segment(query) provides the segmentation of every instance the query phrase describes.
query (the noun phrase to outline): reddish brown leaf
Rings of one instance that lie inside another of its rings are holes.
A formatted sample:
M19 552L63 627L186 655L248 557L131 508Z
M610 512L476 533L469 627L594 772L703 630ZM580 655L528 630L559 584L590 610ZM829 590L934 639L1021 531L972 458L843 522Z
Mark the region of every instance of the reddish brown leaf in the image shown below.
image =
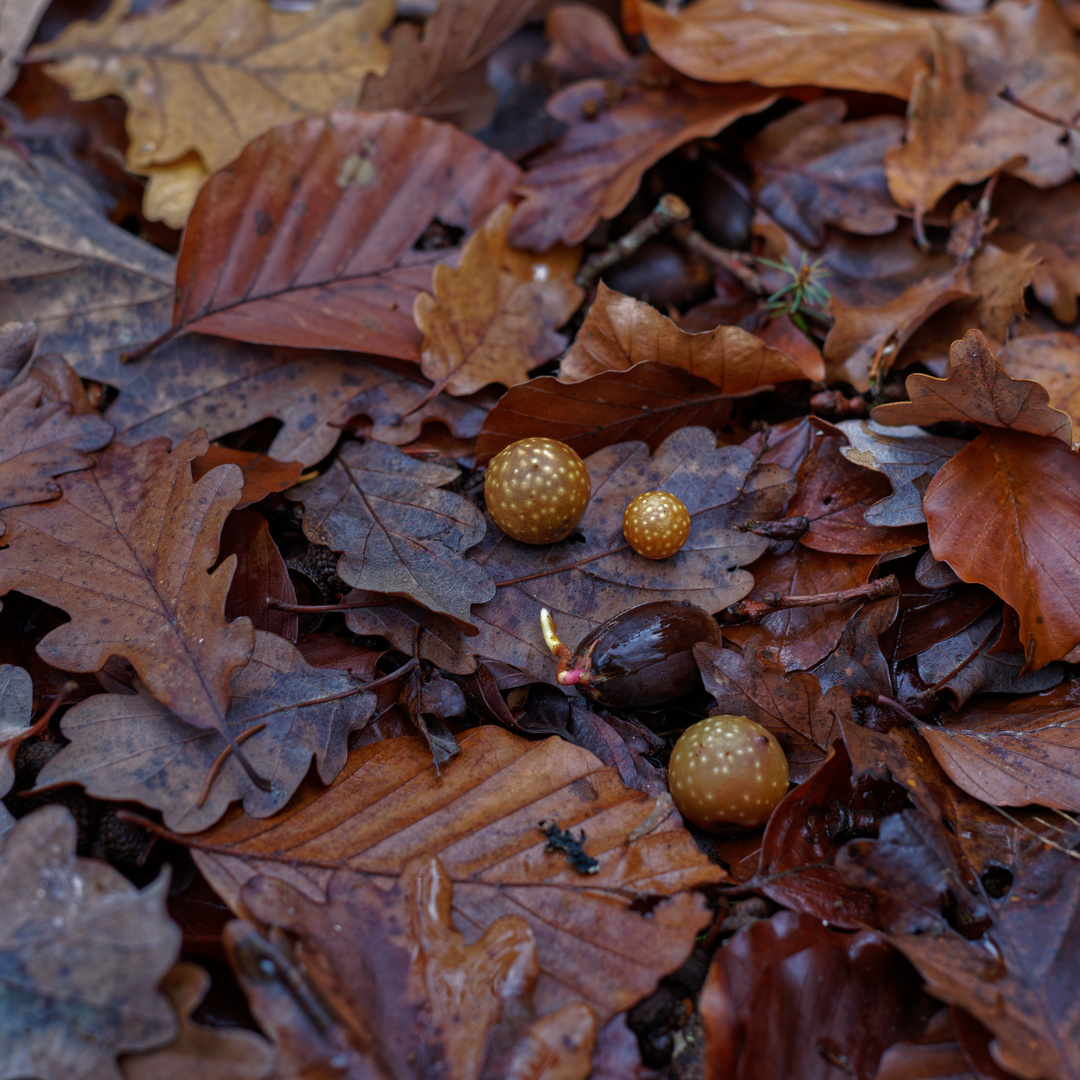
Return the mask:
M939 1006L921 991L919 975L895 950L867 931L853 936L830 929L820 921L794 912L782 912L737 931L715 955L700 1001L706 1044L706 1075L712 1080L823 1080L838 1071L831 1061L843 1061L846 1074L864 1080L880 1080L878 1065L884 1049L897 1040L921 1035L928 1015Z
M812 248L822 246L826 225L832 224L859 234L885 234L895 227L899 210L889 192L884 173L884 153L901 139L904 127L900 117L882 116L842 123L848 105L841 98L825 98L805 105L772 122L744 150L756 173L753 188L758 202L776 222Z
M981 331L973 330L952 345L950 374L946 380L918 374L908 377L905 384L911 402L882 405L873 410L873 421L887 426L924 425L947 421L958 421L1053 437L1069 444L1070 424L1068 416L1049 406L1049 394L1036 382L1011 378L996 361Z
M751 656L708 644L698 644L695 651L705 688L714 698L716 712L746 716L773 732L783 747L789 763L791 779L797 783L807 778L824 759L833 743L841 736L841 721L851 717L851 699L837 686L823 694L815 676L804 672L789 674L760 666Z
M467 627L473 624L469 605L490 600L495 590L489 574L477 560L465 560L464 552L484 537L484 519L475 506L459 495L439 489L459 477L458 469L418 461L383 443L346 444L328 472L290 492L289 497L304 503L304 531L311 541L342 553L336 572L349 586L405 598L432 611L448 615Z
M71 671L98 671L113 655L128 658L151 693L196 728L224 730L231 672L249 660L254 643L254 629L247 618L227 623L222 612L236 562L228 559L213 571L221 526L240 495L242 477L234 465L219 466L196 484L191 481L189 460L207 451L206 436L196 432L168 455L159 441L131 450L114 445L92 472L68 474L63 483L64 498L46 507L23 507L9 517L9 546L0 551L0 592L16 589L68 611L72 621L53 630L38 646L39 653L52 665Z
M62 724L70 743L46 765L38 777L39 785L78 783L96 797L118 800L132 799L161 811L170 829L193 833L214 824L233 802L242 800L246 814L261 819L278 812L306 776L314 757L322 783L331 782L344 765L349 733L365 726L375 708L374 694L360 692L363 683L332 668L312 668L293 645L268 633L258 632L252 660L233 677L233 696L227 715L227 725L253 767L271 781L271 791L258 789L237 762L224 737L194 730L147 693L95 695L66 712Z
M761 339L735 326L720 326L706 333L688 334L652 306L608 288L600 282L595 300L570 348L560 363L560 381L578 382L607 370L622 371L644 361L654 361L677 367L718 387L724 394L739 395L774 384L798 379L821 380L825 372L819 358L808 362L766 345Z
M843 439L819 433L797 475L798 488L788 509L788 517L805 516L809 521L809 532L799 541L802 545L820 550L849 554L880 554L921 545L926 542L924 529L918 524L896 527L869 524L864 518L869 508L887 495L888 485L883 477L849 462L841 452Z
M432 266L457 254L455 249L416 250L432 218L450 226L474 230L507 195L519 172L514 165L457 129L400 113L341 112L275 129L251 143L234 163L212 177L202 191L186 227L178 265L175 328L270 344L363 351L419 360L420 335L410 317L415 296L430 286Z
M244 482L240 500L235 509L240 510L260 501L270 494L282 491L294 485L304 468L299 461L284 462L267 455L211 444L206 454L192 460L192 476L196 482L217 465L229 463L237 465L241 470Z
M509 236L514 245L541 252L559 241L573 245L584 240L600 220L615 217L633 197L645 170L677 147L696 138L712 136L744 115L762 110L775 101L777 95L750 85L717 87L687 79L652 56L634 60L613 79L587 79L566 87L548 101L548 113L570 126L553 146L534 158L515 190L525 198L515 213Z
M586 1080L597 1026L595 1015L586 1003L571 1001L539 1017L532 1000L538 976L537 937L521 914L507 914L491 922L479 939L468 944L452 923L453 884L436 857L410 860L389 892L357 873L339 870L327 887L327 902L318 904L283 882L258 876L243 889L243 903L261 922L282 927L301 940L300 958L328 1002L344 1020L353 1046L361 1050L377 1076L424 1078L443 1068L448 1076L470 1078L516 1075L528 1063L537 1080Z
M71 405L42 400L47 391L40 381L31 377L0 394L0 509L55 499L62 493L53 478L66 473L89 468L95 461L88 451L101 449L111 440L113 426L96 414L74 415Z
M295 604L297 599L286 565L270 533L266 519L256 510L247 508L232 512L227 519L221 534L221 556L225 557L236 554L237 568L226 599L225 614L231 621L244 615L250 618L255 629L270 632L295 643L298 635L298 615L271 606L276 603Z
M492 382L510 386L527 380L529 371L564 351L566 339L554 331L568 320L585 296L573 279L580 260L580 251L556 247L541 257L530 257L515 251L505 242L512 208L506 203L465 244L457 269L441 264L434 269L433 296L421 292L414 302L414 319L424 335L421 365L424 375L453 395L469 394Z
M1054 2L1005 0L977 18L934 19L931 32L932 56L930 69L917 75L909 101L908 128L904 143L889 150L885 158L890 190L901 205L915 208L917 217L934 207L942 195L956 184L974 184L1003 169L1043 188L1062 183L1073 176L1072 141L1062 144L1060 127L1034 119L998 95L1006 86L1020 99L1051 115L1072 116L1080 102L1080 57L1071 30Z
M566 442L584 458L614 443L640 439L654 449L675 432L689 425L723 429L731 413L731 400L712 383L665 364L644 361L625 371L605 371L579 383L565 383L553 377L538 377L510 389L487 415L477 443L477 463L486 464L500 450L516 440L540 434Z
M548 12L545 18L545 33L551 44L543 60L566 82L596 76L614 76L630 62L631 58L623 42L620 32L604 13L584 3L560 3Z
M118 1052L149 1049L175 1037L177 1024L167 1001L156 986L175 961L180 945L180 932L165 913L168 873L140 892L107 863L75 858L76 822L65 808L53 805L39 809L13 827L0 854L0 962L9 974L0 1016L0 1044L5 1049L0 1074L6 1078L37 1076L50 1080L91 1080L120 1077L115 1059Z
M654 800L625 786L592 755L557 738L534 743L490 725L461 738L462 752L436 778L425 743L417 738L391 740L355 751L329 792L309 784L278 818L256 823L235 815L202 837L218 848L195 856L213 886L236 909L242 886L258 873L290 883L312 899L323 900L332 876L326 861L376 879L398 878L415 855L437 856L454 885L454 920L472 942L496 919L507 914L523 915L536 935L541 970L534 999L540 1012L584 999L602 1023L652 989L659 974L676 969L690 949L695 931L709 918L699 898L683 890L721 878L721 872L701 855L676 815L667 818L652 831L628 843L628 834L651 815ZM545 854L545 838L535 824L546 817L586 835L585 851L600 861L598 872L584 877L572 869L563 854ZM666 897L644 917L631 908L632 897ZM288 864L261 855L290 854Z
M1047 391L1049 407L1067 414L1072 419L1071 442L1080 442L1080 338L1069 332L1050 332L1015 338L1008 342L998 355L998 365L1014 379L1035 380Z
M778 87L805 84L886 94L906 100L928 54L930 17L925 12L861 0L787 0L747 9L740 0L701 0L676 12L642 0L636 0L635 8L651 48L674 67L693 78L722 82L747 80Z
M1072 811L1080 810L1080 698L1075 681L1071 680L1047 692L1034 696L1006 699L991 699L970 705L941 727L924 726L920 728L946 772L961 788L977 798L994 805L1021 806L1036 803Z
M1036 669L1067 654L1080 640L1080 613L1076 599L1080 592L1080 549L1076 524L1080 519L1080 460L1056 439L991 428L943 466L929 486L923 499L934 557L947 562L962 580L984 584L1016 610L1028 666Z

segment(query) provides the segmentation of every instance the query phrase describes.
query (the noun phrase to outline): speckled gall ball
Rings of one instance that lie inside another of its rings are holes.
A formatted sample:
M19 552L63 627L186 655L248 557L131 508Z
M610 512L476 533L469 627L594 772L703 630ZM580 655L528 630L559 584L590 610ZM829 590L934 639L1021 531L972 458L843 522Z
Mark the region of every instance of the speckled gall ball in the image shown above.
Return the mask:
M487 509L500 529L515 540L531 544L549 544L565 539L573 530L585 512L591 493L591 482L587 468L579 455L564 443L546 437L533 437L518 441L503 449L489 464L485 480L485 498Z
M755 828L763 824L786 793L788 785L788 764L782 748L771 732L745 716L713 715L687 728L675 745L669 763L669 784L673 800L685 818L706 831L723 832Z
M638 554L651 559L666 559L681 549L689 534L691 522L690 514L682 501L667 492L651 491L637 496L629 505L624 513L622 526L625 539Z

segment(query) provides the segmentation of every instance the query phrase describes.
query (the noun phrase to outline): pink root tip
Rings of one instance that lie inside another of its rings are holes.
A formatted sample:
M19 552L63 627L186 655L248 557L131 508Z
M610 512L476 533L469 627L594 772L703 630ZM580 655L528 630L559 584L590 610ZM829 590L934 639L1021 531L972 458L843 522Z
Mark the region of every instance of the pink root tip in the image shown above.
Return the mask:
M557 681L560 685L574 685L581 682L584 674L583 669L579 668L559 672L556 677Z

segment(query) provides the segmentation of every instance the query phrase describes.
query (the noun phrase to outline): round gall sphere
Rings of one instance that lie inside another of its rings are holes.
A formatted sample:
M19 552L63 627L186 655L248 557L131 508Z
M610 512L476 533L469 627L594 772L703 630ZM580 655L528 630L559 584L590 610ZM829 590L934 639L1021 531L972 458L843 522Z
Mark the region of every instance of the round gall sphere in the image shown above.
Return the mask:
M663 491L651 491L637 496L628 506L623 517L623 534L630 545L638 554L651 559L666 559L681 549L689 534L691 522L690 514L685 506L677 497Z
M487 508L497 526L512 539L531 544L549 544L565 539L573 530L585 512L591 493L591 481L586 467L580 456L566 444L549 438L534 437L518 441L503 449L489 464L485 480L485 499Z
M673 800L685 818L702 829L718 833L762 826L788 789L788 764L782 748L771 732L745 716L715 715L706 718L687 729L675 745L669 763L669 784Z

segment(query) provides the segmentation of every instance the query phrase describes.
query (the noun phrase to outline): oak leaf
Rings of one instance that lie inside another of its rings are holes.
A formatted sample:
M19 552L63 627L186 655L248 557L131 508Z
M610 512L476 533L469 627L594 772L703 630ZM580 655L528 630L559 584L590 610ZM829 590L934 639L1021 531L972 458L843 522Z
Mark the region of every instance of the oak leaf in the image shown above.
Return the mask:
M998 365L1013 378L1036 381L1047 390L1049 407L1067 414L1072 420L1070 440L1073 444L1080 441L1080 339L1068 331L1027 334L1010 340L997 355Z
M2 664L0 668L0 797L7 794L15 780L14 759L15 753L23 737L32 725L33 683L30 675L25 669L13 664Z
M53 804L26 816L8 834L0 858L0 963L7 974L0 987L0 1076L5 1080L33 1076L48 1080L122 1080L115 1058L118 1052L149 1049L173 1038L177 1025L168 1002L156 986L178 956L181 934L165 913L168 873L140 892L108 864L75 858L76 822L67 809Z
M132 0L117 0L97 23L77 22L32 54L35 59L51 61L47 72L70 89L77 101L118 93L129 104L127 165L137 172L148 166L172 166L194 151L207 177L232 161L243 146L270 129L306 114L322 114L355 105L366 75L385 72L390 57L380 35L393 19L393 6L385 0L321 4L304 11L277 11L259 0L187 0L149 16L127 19ZM187 214L175 214L169 224L180 227Z
M746 6L745 0L700 0L674 12L642 0L633 5L651 49L675 68L692 78L720 82L750 80L766 86L784 87L803 84L884 94L907 100L918 72L924 69L930 50L929 27L933 21L929 13L865 0L778 0Z
M429 288L434 264L456 257L458 248L431 248L421 240L433 219L449 227L475 230L508 195L520 172L514 164L455 128L398 112L366 113L340 112L276 128L249 144L230 167L214 175L202 191L185 230L179 258L173 332L194 331L267 344L364 351L418 361L421 337L411 318L415 295Z
M774 220L812 248L822 246L826 225L835 225L859 234L885 234L895 227L899 209L890 195L884 172L884 152L902 138L904 124L898 117L886 116L843 122L848 106L841 98L826 98L806 104L770 124L744 148L754 171L753 189L757 202Z
M0 13L0 95L6 95L18 76L18 61L33 38L38 24L48 5L47 0L30 0L30 2L4 7Z
M560 364L560 381L577 382L606 370L622 371L646 360L671 365L712 383L726 394L739 395L780 382L802 379L821 380L825 374L820 360L807 362L768 345L756 336L736 326L720 326L706 333L688 334L652 306L611 289L600 282L595 299L575 339Z
M598 1023L590 1006L575 1000L538 1016L532 1001L539 971L537 936L522 914L506 914L492 921L478 939L468 943L452 923L453 884L437 857L417 857L405 866L388 892L362 874L340 869L327 885L327 901L318 904L285 882L256 876L242 891L243 904L260 922L284 928L299 939L302 957L314 983L344 1022L352 1043L377 1077L427 1077L440 1070L456 1080L520 1076L524 1067L537 1080L586 1080Z
M52 630L38 645L38 653L50 664L72 672L97 671L114 655L129 659L150 692L190 725L224 731L231 672L249 661L255 633L248 619L227 623L222 612L236 560L227 560L210 573L217 556L218 537L225 518L239 498L243 478L235 465L218 466L196 484L191 481L189 460L207 451L206 437L196 432L169 454L160 443L146 443L132 450L114 445L91 472L67 474L63 482L64 497L52 504L19 508L9 516L9 546L0 551L0 593L16 589L67 611L72 621Z
M394 739L356 750L329 791L308 784L279 816L256 823L235 813L200 838L215 847L194 855L214 889L236 910L243 886L258 874L282 880L318 902L324 899L336 867L381 880L399 878L414 856L437 856L453 884L454 924L468 928L470 941L505 913L524 916L539 942L540 973L534 1000L545 1011L582 999L603 1023L652 989L658 976L679 966L692 945L694 933L708 918L700 898L685 890L722 878L722 872L702 856L676 815L665 818L655 829L628 842L628 836L652 814L655 800L624 785L590 753L554 737L537 743L490 725L461 736L462 752L436 777L426 745L420 738ZM585 852L599 861L598 872L584 876L571 868L564 855L548 853L537 822L547 818L586 836ZM633 898L660 900L644 918L634 910Z
M376 702L360 681L332 668L312 668L292 644L260 630L250 662L232 677L232 697L225 721L251 766L272 782L268 792L255 786L232 754L219 762L230 746L223 736L194 729L143 689L136 694L98 694L68 710L61 724L70 743L49 761L38 776L38 785L78 783L97 798L133 800L161 811L169 828L183 832L196 832L215 823L234 801L242 801L246 815L262 819L280 810L300 784L314 759L320 779L329 784L344 765L349 734L369 722Z
M554 145L533 158L515 190L525 200L516 209L510 231L511 243L530 250L543 251L557 242L576 244L586 239L599 220L614 218L632 199L646 170L677 147L696 138L712 136L741 117L768 107L777 96L758 87L745 85L717 87L686 79L652 56L633 61L613 79L589 79L574 83L555 94L547 104L548 113L569 126Z
M554 331L568 320L584 298L584 291L573 282L581 253L564 247L550 250L542 256L529 256L511 249L506 240L512 209L505 203L465 244L458 266L436 265L433 278L433 295L418 294L413 308L416 325L424 334L420 365L426 377L452 395L469 394L492 382L510 386L527 380L529 371L563 352L567 339Z
M259 502L270 494L280 492L295 485L302 472L302 464L296 461L288 462L278 461L270 455L211 444L206 454L192 460L192 475L195 482L217 465L230 463L239 466L243 475L243 487L241 497L234 510L239 510Z
M944 379L918 374L908 377L905 384L910 400L879 406L873 410L872 420L884 426L925 425L947 421L955 421L1052 437L1069 445L1071 424L1067 414L1050 407L1048 392L1038 382L1011 378L996 361L981 331L972 330L960 341L952 342L950 375Z
M336 569L347 585L409 599L434 612L449 615L468 628L473 622L469 605L490 600L495 588L488 573L478 561L465 559L464 552L483 538L485 527L482 513L462 496L440 489L460 476L457 469L417 460L385 444L370 441L343 447L334 464L318 478L291 491L288 497L304 503L304 531L310 540L342 554Z

